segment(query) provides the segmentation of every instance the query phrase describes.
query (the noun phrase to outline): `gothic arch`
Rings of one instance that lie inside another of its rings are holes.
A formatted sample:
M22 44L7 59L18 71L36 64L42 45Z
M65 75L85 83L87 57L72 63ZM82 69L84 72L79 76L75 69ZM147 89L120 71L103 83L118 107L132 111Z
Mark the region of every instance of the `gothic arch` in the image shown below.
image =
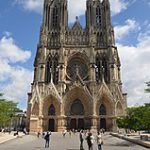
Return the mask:
M99 53L97 52L95 57L96 59L95 58L96 66L96 71L95 69L96 73L96 80L98 83L101 79L102 81L102 68L101 57Z
M61 102L60 104L59 100L58 100L52 95L50 95L46 97L43 101L43 107L42 105L43 114L44 116L48 116L48 111L51 106L53 106L55 109L55 115L58 116L60 115L61 111Z
M115 107L116 111L115 109L116 113L117 117L118 115L122 115L124 112L123 113L123 108L121 102L119 100L116 104L116 109Z
M58 80L59 72L58 68L59 62L59 57L58 53L56 53L53 59L54 60L53 64L54 62L53 66L54 64L54 69L53 80L54 84L58 84Z
M101 26L102 17L101 14L101 9L99 5L96 7L96 26L99 26L97 27Z
M45 77L46 81L48 84L51 80L51 74L53 73L53 79L52 79L55 85L56 84L58 83L58 76L59 72L58 68L59 62L59 57L58 53L55 53L55 54L53 57L50 53L48 56L46 60L46 70L45 74L46 72ZM52 71L53 69L53 72Z
M109 72L108 63L109 65L108 59L105 55L105 53L102 57L102 63L104 75L105 82L108 82L109 78L109 73L108 70Z
M51 79L51 72L50 68L52 67L52 55L51 54L49 55L48 56L46 60L46 65L45 78L47 83L49 83Z
M39 104L36 102L35 102L31 105L34 105L32 107L31 114L34 116L38 116L39 114Z
M101 97L96 103L96 113L99 117L100 113L100 110L101 106L104 106L106 115L109 115L107 116L112 115L114 114L113 109L114 111L113 107L114 109L113 103L110 101L108 96L104 94L102 97L101 95ZM102 114L100 115L105 115L103 114Z
M48 109L48 116L55 116L56 114L55 108L53 104L51 104Z
M75 87L69 91L68 92L64 98L63 101L63 107L64 113L66 116L70 115L70 110L71 106L75 100L79 99L83 105L84 107L84 115L86 116L91 115L93 111L92 112L93 108L92 110L93 106L93 104L91 99L87 93L85 93L84 89L80 87Z
M88 65L90 61L87 55L85 54L87 53L76 52L74 52L71 54L70 55L68 58L67 62L68 62L73 58L78 58L82 60L88 64L86 65Z
M103 83L102 84L98 92L98 94L95 100L95 106L96 114L99 115L99 108L101 105L102 104L106 107L107 115L112 115L114 114L115 104L113 97L109 89L105 83L105 82Z
M52 22L52 27L55 28L59 27L58 26L58 22L59 18L58 19L59 16L58 11L59 13L58 9L59 8L55 5L52 11L52 20L51 24Z
M107 115L107 113L106 106L102 103L99 108L99 115Z

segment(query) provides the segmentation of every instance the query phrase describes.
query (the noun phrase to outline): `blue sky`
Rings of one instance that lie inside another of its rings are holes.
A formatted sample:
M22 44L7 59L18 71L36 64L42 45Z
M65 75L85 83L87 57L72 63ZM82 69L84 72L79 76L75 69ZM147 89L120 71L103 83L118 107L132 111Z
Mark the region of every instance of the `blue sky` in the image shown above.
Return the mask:
M4 93L7 98L15 100L19 102L19 107L25 109L27 101L27 93L30 92L30 85L32 81L33 75L33 64L37 46L39 38L40 28L42 20L42 16L43 0L0 0L0 69L0 92ZM145 85L144 82L150 80L150 14L150 0L110 0L111 6L112 17L112 21L115 31L116 43L121 61L122 67L121 67L123 87L124 91L128 93L128 105L130 106L141 105L146 102L150 102L150 95L145 93L144 92ZM69 24L73 23L75 19L75 15L80 17L80 21L84 26L84 17L86 2L86 0L69 0Z

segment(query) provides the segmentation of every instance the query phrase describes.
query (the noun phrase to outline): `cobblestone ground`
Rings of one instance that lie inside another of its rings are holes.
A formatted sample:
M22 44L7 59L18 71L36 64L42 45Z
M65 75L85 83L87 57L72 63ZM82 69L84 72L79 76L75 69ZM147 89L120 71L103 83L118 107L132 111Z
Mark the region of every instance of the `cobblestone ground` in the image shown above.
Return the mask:
M58 133L53 133L51 137L51 147L49 148L44 148L44 140L42 137L38 138L36 136L30 135L25 136L21 138L18 138L0 145L0 150L48 150L46 149L53 150L79 150L79 136L76 132L76 135L72 135L71 137L68 135L67 134L65 138L62 137L62 134ZM103 150L146 150L148 149L137 145L120 139L113 137L106 133L103 137L104 141L104 143ZM84 141L84 149L87 150L88 150L86 141ZM97 150L96 141L94 144L94 149L92 150Z

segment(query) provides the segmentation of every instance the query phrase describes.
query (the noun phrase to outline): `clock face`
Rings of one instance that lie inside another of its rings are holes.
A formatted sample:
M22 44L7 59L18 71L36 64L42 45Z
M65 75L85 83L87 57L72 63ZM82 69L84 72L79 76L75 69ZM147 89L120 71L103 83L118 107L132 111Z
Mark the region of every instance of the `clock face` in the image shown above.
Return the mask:
M81 60L78 58L74 58L70 60L67 67L67 74L70 78L74 78L77 73L78 72L81 78L84 79L87 77L88 73L88 68L86 64Z

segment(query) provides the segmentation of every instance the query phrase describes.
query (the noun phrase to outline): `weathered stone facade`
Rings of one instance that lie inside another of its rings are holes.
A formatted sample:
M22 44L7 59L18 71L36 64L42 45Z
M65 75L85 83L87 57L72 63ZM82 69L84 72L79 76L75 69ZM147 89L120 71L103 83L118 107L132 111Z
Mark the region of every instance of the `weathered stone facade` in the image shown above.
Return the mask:
M40 39L37 50L34 66L34 78L31 91L28 95L28 124L31 131L44 131L48 130L55 131L61 131L65 129L91 129L96 130L104 127L107 130L116 130L116 124L115 119L116 117L125 113L126 105L126 94L122 94L122 84L120 76L120 62L117 49L114 38L114 30L111 24L110 5L108 0L87 0L86 16L86 27L82 28L77 17L74 25L70 28L68 25L68 21L67 0L45 0L44 5L43 22L41 28Z

